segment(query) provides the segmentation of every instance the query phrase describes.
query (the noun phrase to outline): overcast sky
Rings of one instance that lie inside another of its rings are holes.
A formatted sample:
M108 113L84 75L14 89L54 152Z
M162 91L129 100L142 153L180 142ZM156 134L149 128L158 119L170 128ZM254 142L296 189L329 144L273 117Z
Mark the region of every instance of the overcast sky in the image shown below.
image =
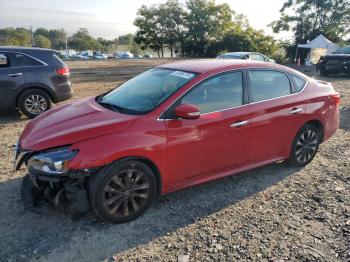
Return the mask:
M43 27L51 29L56 28L63 28L70 34L74 33L78 28L83 27L87 28L93 36L111 39L119 35L131 32L132 34L137 30L133 25L137 10L142 4L148 5L165 2L165 0L61 0L57 1L43 0L0 0L0 27L34 26L34 28ZM279 11L286 0L217 0L216 3L228 3L232 9L247 16L251 25L257 29L263 29L267 34L272 34L271 29L266 25L279 18ZM284 34L275 37L279 38L288 36L288 34Z

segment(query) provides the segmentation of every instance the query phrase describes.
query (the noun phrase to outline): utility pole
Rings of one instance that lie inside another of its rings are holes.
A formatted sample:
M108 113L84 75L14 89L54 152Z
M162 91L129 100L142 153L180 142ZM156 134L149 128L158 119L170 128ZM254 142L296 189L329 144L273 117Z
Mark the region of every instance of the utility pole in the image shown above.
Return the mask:
M34 27L30 26L31 33L31 37L32 47L34 47L34 39L33 28Z

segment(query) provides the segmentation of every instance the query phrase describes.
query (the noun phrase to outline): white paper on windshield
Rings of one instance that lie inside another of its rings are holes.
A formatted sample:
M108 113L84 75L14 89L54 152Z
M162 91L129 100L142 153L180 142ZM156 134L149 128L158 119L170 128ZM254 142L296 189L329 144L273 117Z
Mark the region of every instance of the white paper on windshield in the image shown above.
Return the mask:
M175 71L170 74L170 75L179 77L183 78L188 79L192 78L194 75L194 74L186 72L180 71Z

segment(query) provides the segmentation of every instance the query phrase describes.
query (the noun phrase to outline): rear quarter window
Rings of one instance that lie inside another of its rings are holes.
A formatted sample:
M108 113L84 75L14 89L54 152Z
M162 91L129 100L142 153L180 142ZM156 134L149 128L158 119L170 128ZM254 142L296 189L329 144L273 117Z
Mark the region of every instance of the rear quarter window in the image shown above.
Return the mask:
M293 81L295 86L296 92L300 92L302 90L306 83L306 82L307 81L302 78L298 76L291 74L289 74L290 77Z
M11 66L14 67L33 66L38 66L43 65L42 63L35 59L27 55L20 53L9 53L9 55L11 62Z

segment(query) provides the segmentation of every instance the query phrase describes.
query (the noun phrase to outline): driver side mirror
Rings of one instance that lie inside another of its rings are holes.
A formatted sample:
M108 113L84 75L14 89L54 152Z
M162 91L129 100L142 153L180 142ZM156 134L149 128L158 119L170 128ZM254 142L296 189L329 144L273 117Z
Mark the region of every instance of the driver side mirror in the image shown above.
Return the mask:
M189 104L182 104L178 106L174 109L176 117L184 119L198 119L200 116L200 109L197 107L193 105Z

